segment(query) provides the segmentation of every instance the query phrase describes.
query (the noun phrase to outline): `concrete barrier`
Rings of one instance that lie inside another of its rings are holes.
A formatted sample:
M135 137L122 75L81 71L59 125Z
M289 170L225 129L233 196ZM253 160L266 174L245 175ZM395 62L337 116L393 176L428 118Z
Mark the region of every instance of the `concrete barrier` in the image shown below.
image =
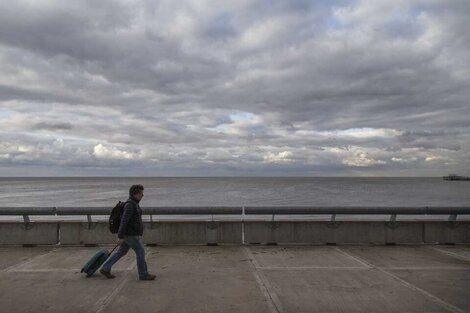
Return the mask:
M9 221L2 221L0 224L0 245L54 245L58 243L59 222L33 222L25 223Z
M333 222L319 221L245 221L245 243L275 244L280 243L315 243L326 244L359 243L384 244L417 243L470 243L470 221L459 221L456 227L451 228L449 222L407 221L392 222L384 221L337 221Z
M229 243L240 244L242 236L241 229L242 229L241 222L221 222L217 221L213 222L197 221L167 221L163 222L144 222L144 233L143 240L145 244L208 244ZM60 243L63 245L74 245L78 244L89 245L108 244L116 242L117 235L110 233L107 222L93 222L90 224L86 222L61 222L60 229Z
M241 222L201 221L166 221L164 222L144 223L145 229L144 242L148 244L204 244L215 245L221 243L241 244L242 234L242 229Z
M470 221L458 221L456 222L426 222L426 226L424 232L424 243L470 243Z
M65 221L61 221L60 224L60 244L63 245L78 245L76 244L91 245L106 244L115 243L117 236L109 231L109 226L108 222L95 222L89 223L85 222Z
M287 243L321 243L325 244L336 243L362 242L373 243L384 243L385 233L385 228L380 223L362 222L350 222L338 221L334 222L318 221L245 221L245 243L264 243L268 244Z
M199 244L206 243L206 229L205 222L165 222L163 223L155 222L151 224L149 223L145 225L144 242L147 244Z
M327 244L360 243L383 244L418 243L470 243L470 221L332 221L269 221L260 220L234 221L173 221L144 222L144 243L153 245L202 244L214 245L219 244L241 244L243 237L245 243L277 244L290 243L308 244L312 243ZM63 245L90 245L111 244L116 242L117 235L110 233L107 221L99 221L90 223L73 221L49 222L35 222L25 223L8 221L0 223L0 245L53 245L59 243Z
M211 222L207 221L186 221L184 222L174 221L172 222L146 224L145 236L144 241L149 244L204 244L215 245L221 243L241 244L242 230L241 222L221 222L217 221Z
M424 230L426 226L426 223L421 221L405 221L407 222L400 221L395 222L383 222L385 229L385 234L384 243L387 244L413 243L418 244L424 243Z

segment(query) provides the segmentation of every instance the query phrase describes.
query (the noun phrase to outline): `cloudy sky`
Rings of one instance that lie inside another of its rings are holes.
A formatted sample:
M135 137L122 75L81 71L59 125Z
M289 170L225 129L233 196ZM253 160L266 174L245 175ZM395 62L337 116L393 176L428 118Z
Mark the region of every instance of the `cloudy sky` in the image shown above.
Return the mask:
M440 176L450 173L470 175L470 0L435 0L305 1L301 0L179 1L61 1L0 1L0 176L386 176Z

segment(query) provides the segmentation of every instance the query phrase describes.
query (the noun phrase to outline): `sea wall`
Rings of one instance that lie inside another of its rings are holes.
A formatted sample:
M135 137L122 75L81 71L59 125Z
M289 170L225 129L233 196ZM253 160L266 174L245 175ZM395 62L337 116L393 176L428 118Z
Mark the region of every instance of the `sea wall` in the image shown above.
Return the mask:
M210 245L225 244L289 244L397 244L408 243L412 244L437 243L457 244L464 243L470 243L470 221L337 221L280 221L260 220L238 221L174 221L144 222L144 244L153 245L206 244ZM95 245L115 243L117 236L109 232L108 223L104 221L84 222L73 221L41 222L35 221L27 223L8 221L0 221L0 245Z

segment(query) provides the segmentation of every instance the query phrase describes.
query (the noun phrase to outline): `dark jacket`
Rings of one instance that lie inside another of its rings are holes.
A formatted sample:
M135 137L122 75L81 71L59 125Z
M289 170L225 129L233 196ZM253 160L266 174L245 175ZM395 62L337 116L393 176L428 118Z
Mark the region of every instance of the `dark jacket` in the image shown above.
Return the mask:
M120 225L118 232L118 238L123 240L125 235L132 236L143 236L142 210L137 201L133 197L129 197L124 207Z

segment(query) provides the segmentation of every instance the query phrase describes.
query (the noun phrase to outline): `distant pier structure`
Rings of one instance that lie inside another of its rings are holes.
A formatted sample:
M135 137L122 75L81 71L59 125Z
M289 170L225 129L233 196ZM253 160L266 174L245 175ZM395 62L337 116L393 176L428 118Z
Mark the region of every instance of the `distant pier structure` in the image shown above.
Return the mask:
M461 176L454 174L450 174L448 175L443 177L444 180L453 181L470 181L470 177L466 176Z

